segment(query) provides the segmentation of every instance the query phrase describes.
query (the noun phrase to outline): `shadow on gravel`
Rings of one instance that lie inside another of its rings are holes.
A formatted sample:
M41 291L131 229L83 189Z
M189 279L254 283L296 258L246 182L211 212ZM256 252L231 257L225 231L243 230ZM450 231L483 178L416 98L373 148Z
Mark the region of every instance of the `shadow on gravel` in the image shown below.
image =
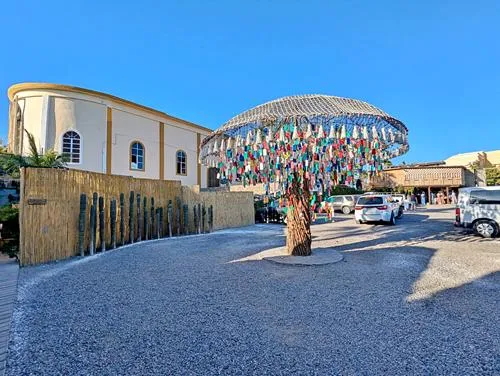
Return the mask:
M495 271L465 283L461 283L454 287L449 287L430 293L426 293L419 295L414 293L415 297L410 296L407 300L409 303L416 304L419 302L431 300L434 301L446 301L448 305L453 305L455 301L464 300L468 300L467 306L454 307L466 312L472 316L482 304L489 300L493 306L498 305L497 299L500 288L500 271ZM496 317L490 317L490 319L496 321L496 324L492 322L492 327L500 328L500 321L497 314Z

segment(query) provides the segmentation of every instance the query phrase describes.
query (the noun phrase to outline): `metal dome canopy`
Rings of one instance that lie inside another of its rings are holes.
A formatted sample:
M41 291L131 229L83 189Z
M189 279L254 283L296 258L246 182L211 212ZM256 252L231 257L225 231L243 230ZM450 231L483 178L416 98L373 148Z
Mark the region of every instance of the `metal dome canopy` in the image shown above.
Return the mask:
M406 138L408 130L404 124L378 108L365 102L359 100L334 96L314 94L302 95L289 96L270 101L246 111L234 117L204 139L201 146L203 147L218 136L224 135L228 137L244 136L252 129L278 125L295 120L300 128L307 124L322 124L327 132L331 126L344 125L352 130L355 125L362 126L375 126L379 130L383 128L392 129L400 135L400 144L406 144Z

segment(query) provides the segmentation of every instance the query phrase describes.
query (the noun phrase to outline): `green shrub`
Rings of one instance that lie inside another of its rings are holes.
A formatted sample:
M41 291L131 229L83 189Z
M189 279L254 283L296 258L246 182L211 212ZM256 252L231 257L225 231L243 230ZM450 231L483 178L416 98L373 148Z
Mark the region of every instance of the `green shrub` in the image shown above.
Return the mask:
M339 185L334 187L330 190L330 196L341 195L351 195L362 194L363 192L362 190L358 190L355 188L343 185Z
M9 255L9 256L13 256L17 254L19 247L19 212L18 208L12 207L11 205L7 205L0 208L0 223L4 224L1 231L2 237L0 244L0 251Z

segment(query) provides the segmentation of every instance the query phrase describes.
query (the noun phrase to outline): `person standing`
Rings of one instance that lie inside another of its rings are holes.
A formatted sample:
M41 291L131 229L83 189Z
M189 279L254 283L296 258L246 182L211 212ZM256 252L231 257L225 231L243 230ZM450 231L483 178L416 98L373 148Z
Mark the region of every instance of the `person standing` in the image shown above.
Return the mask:
M424 207L426 204L426 196L425 192L422 191L421 194L421 203Z
M457 204L457 197L454 190L453 190L451 194L451 198L452 204Z

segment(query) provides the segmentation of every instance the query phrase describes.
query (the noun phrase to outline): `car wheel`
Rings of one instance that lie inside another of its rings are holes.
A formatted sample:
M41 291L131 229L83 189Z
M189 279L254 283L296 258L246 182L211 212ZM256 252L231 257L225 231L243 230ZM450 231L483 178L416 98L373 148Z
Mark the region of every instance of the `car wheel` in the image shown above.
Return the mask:
M351 213L351 209L347 206L343 206L345 207L342 207L342 210L343 214L347 214L346 215Z
M398 214L396 218L398 218L398 219L402 217L403 215L403 209L401 206L399 210L398 209Z
M389 223L391 226L396 224L396 219L394 215L395 214L391 214L391 217Z
M475 224L474 228L476 232L480 235L485 238L490 238L495 237L498 233L498 228L495 222L488 220L480 220Z

